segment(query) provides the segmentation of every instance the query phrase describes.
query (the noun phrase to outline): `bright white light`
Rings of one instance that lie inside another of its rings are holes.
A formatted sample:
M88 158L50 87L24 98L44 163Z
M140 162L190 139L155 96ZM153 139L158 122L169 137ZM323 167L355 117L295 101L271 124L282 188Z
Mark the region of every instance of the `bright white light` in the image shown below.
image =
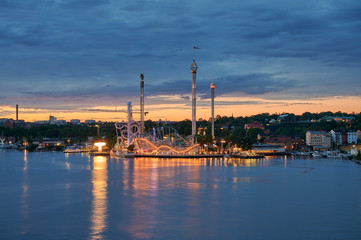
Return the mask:
M104 142L97 142L93 144L98 147L98 151L101 152L102 151L102 147L106 145L106 143Z

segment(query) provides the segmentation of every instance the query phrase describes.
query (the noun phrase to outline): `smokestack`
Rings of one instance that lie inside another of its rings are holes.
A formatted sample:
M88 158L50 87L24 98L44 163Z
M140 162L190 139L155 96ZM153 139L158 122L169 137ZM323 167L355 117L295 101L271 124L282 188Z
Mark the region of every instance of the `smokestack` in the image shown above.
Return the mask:
M18 121L18 104L16 104L16 121Z
M141 82L140 80L140 106L141 114L140 112L141 117L141 121L140 132L141 135L144 135L144 75L142 72L140 75Z
M215 84L213 83L212 82L210 86L211 92L211 122L212 126L211 131L213 141L215 139L214 128L214 98Z

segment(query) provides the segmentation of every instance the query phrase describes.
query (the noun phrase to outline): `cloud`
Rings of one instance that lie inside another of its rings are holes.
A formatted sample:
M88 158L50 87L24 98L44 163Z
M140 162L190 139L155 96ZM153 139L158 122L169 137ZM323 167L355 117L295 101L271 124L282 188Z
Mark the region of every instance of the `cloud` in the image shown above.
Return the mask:
M57 4L58 5L62 7L69 8L74 8L79 9L90 8L100 6L108 3L108 1L106 0L60 0L62 1L58 1Z
M153 96L174 94L182 97L171 102L189 101L191 94L191 77L189 67L192 60L192 47L196 45L201 48L197 53L196 58L199 69L197 76L197 95L202 99L209 99L209 82L214 81L216 85L216 96L256 96L276 100L299 99L334 96L347 96L359 94L355 86L359 86L361 55L361 2L350 0L340 2L324 0L310 2L279 0L229 1L225 4L205 0L198 3L200 7L194 7L193 1L164 1L68 0L41 1L2 0L0 4L0 50L3 55L0 59L1 83L0 96L5 97L4 102L12 104L16 101L24 101L23 104L45 104L38 102L47 99L56 108L60 100L65 107L77 98L79 104L89 106L95 98L113 101L118 98L139 97L139 72L146 73L146 96ZM162 98L152 102L168 99Z
M254 73L254 74L239 76L241 75L235 76L227 76L223 78L219 78L214 81L220 84L216 84L217 92L224 94L238 92L249 94L249 95L254 94L262 94L270 92L278 92L288 88L292 88L299 87L292 80L281 77L277 77L277 74L259 73Z

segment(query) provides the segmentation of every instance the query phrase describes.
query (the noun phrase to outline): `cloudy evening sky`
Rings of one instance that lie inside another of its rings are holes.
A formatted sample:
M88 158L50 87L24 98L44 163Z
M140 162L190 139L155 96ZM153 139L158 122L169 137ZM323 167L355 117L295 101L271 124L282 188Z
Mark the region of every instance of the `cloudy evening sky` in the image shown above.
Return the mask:
M148 117L154 119L182 120L191 117L191 76L190 67L193 56L193 46L198 46L196 61L198 66L197 79L197 117L210 118L209 84L213 81L216 85L216 114L242 116L266 112L273 113L291 112L295 113L328 111L361 112L361 1L351 0L336 1L328 0L301 1L295 0L232 0L228 1L186 0L134 0L130 1L106 0L0 0L0 118L14 118L15 103L20 105L20 119L30 120L46 120L50 114L66 120L74 118L104 120L125 119L124 115L117 113L92 113L87 110L93 108L125 109L126 99L131 97L135 108L139 108L139 73L145 73L146 110L150 112Z

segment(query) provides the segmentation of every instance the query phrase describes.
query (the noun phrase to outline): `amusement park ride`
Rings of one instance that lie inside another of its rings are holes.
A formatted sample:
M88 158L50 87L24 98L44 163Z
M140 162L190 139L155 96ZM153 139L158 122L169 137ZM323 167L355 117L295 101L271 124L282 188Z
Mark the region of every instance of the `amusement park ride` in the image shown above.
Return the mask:
M146 133L144 131L144 117L149 112L144 112L144 76L142 73L139 78L141 78L140 85L141 92L140 97L140 103L141 111L132 111L132 106L130 98L127 102L127 110L112 110L92 109L88 111L115 112L127 113L127 122L119 122L115 123L117 139L117 142L112 153L112 154L120 156L129 155L128 150L130 145L134 145L134 152L139 155L187 155L196 153L199 149L199 144L195 144L195 136L193 135L183 138L174 128L167 126L157 128L153 128L150 132ZM133 116L134 112L140 114L140 123L133 120Z

